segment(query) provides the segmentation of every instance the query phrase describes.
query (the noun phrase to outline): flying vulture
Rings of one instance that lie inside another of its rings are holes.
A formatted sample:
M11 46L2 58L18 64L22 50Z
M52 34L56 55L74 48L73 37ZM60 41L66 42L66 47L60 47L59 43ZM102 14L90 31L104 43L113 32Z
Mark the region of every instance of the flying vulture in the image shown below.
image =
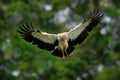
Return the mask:
M87 19L86 19L81 23L77 25L77 26L70 30L71 31L55 34L50 34L45 32L39 31L41 30L34 29L33 25L32 24L28 25L28 24L23 25L25 24L20 25L20 30L18 30L18 31L25 40L32 43L32 44L36 45L41 49L51 51L51 55L52 54L55 56L64 58L65 57L69 56L70 54L74 49L76 44L81 44L85 39L88 35L90 31L91 31L93 27L97 26L98 22L99 23L103 16L103 12L100 10L95 10L89 15L91 16Z

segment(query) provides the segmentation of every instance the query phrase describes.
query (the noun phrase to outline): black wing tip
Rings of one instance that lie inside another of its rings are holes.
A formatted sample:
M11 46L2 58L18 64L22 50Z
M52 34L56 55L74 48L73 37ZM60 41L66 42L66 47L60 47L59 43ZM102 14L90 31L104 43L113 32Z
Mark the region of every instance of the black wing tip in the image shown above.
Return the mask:
M23 39L29 42L32 42L34 38L33 37L31 34L31 33L36 30L34 29L32 24L21 24L20 26L19 24L19 29L17 29L17 32L21 35Z
M30 25L27 23L25 24L23 24L19 25L19 29L17 29L17 32L23 35L28 34L36 30L33 28L32 22Z
M90 18L94 21L98 21L99 23L104 15L103 11L99 9L96 9L92 11L90 15Z

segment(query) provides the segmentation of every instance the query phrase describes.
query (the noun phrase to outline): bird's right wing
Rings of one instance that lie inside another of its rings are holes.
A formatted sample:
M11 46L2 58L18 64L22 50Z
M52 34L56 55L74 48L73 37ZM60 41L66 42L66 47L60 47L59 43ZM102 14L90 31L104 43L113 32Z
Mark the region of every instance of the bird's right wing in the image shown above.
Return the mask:
M30 25L29 25L25 24L27 25L22 25L20 26L20 30L18 30L18 31L25 40L29 42L32 42L32 44L37 44L39 48L44 49L51 51L51 50L55 49L55 45L56 47L58 43L57 38L58 38L56 34L49 34L45 32L41 32L38 30L34 29L32 24Z

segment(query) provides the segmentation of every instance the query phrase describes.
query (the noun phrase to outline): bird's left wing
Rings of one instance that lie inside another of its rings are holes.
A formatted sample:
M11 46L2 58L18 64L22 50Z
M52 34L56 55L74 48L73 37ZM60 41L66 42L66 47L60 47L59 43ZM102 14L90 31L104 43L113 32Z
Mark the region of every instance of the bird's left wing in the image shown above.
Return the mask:
M104 14L103 13L101 10L95 10L90 14L90 18L86 20L83 20L85 21L81 23L74 28L72 29L68 32L69 42L68 41L69 45L68 50L66 51L70 52L73 51L74 47L73 48L74 45L82 43L86 37L87 37L89 33L92 29L93 27L97 26L97 25L101 20Z
M69 31L68 33L69 37L71 40L75 40L84 30L91 31L92 28L98 24L103 16L103 12L100 10L95 10L90 14L90 18L85 20L74 28Z
M27 25L22 25L20 26L20 30L18 30L18 31L25 40L29 42L33 42L31 43L34 44L38 45L39 48L44 49L51 51L51 50L55 49L55 45L56 47L58 43L57 39L57 35L55 34L49 34L45 32L41 32L38 30L34 29L32 23L31 25L25 24Z

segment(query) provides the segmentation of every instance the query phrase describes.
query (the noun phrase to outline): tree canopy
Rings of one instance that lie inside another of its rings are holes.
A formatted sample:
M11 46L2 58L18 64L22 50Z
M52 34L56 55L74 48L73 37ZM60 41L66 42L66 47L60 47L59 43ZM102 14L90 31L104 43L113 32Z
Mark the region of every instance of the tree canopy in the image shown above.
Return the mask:
M120 15L120 5L119 0L1 0L0 3L0 79L3 80L108 80L119 80L120 70ZM51 33L57 33L70 30L70 29L74 27L85 19L89 17L90 12L95 9L101 9L104 13L104 17L99 25L90 32L90 34L87 38L81 45L77 45L76 49L72 52L70 56L66 58L59 58L52 55L48 51L42 50L31 44L22 39L20 35L17 31L17 30L21 24L28 23L33 23L34 27L43 31L45 31Z

